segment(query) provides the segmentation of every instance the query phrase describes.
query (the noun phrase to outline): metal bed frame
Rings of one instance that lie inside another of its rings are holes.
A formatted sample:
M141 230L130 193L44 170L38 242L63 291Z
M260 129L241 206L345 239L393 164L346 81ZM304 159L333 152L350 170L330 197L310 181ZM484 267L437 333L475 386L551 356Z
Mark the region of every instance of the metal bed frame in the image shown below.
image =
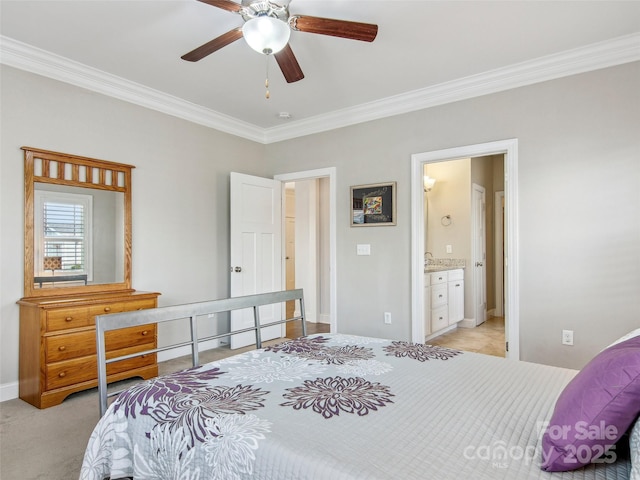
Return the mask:
M100 417L106 413L108 397L119 395L122 391L107 393L107 365L119 361L191 345L192 366L199 366L199 357L198 344L207 341L247 332L254 331L257 349L262 349L261 328L282 324L298 320L302 321L302 335L306 336L303 289L258 294L196 303L96 316L96 331L99 399ZM106 359L105 332L148 324L154 324L190 318L191 340L144 351ZM233 311L248 308L253 308L254 326L235 331L198 338L197 329L197 318L206 315ZM301 315L288 318L284 317L280 320L264 324L260 323L259 306L299 300Z

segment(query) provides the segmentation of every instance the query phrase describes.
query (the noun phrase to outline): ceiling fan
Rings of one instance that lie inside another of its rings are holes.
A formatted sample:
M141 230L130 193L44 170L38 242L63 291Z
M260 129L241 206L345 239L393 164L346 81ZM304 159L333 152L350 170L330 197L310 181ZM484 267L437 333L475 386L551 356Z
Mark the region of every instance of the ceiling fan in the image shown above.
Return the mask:
M196 62L243 37L253 49L266 55L273 54L287 82L292 83L303 79L304 75L288 42L291 30L332 36L369 42L371 42L377 37L378 25L356 22L301 15L290 15L288 9L288 1L283 5L261 0L242 0L241 4L230 0L198 0L209 5L241 15L246 23L241 27L235 28L206 43L181 57L185 61Z

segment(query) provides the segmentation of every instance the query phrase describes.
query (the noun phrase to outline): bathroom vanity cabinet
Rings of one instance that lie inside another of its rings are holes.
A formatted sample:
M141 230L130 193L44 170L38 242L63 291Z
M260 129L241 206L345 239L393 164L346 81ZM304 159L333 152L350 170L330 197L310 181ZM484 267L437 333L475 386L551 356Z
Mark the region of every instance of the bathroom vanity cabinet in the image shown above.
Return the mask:
M430 335L446 328L464 319L464 270L460 268L454 269L444 269L425 273L424 299L425 325L425 335Z

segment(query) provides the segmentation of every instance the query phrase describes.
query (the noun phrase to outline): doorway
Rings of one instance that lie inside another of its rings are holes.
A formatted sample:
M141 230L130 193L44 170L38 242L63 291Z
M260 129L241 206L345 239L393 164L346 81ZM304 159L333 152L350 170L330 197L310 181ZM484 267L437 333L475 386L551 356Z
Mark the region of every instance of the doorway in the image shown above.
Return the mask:
M336 332L336 249L335 196L336 192L335 167L273 176L283 185L283 264L283 288L303 288L305 293L305 313L308 320L308 333ZM287 337L299 336L300 332L290 330L287 324ZM289 312L294 305L288 305Z
M446 332L437 327L444 327L453 335L460 330L456 327L475 328L495 315L493 292L496 288L494 270L496 259L493 246L498 240L490 226L494 224L493 191L504 189L504 155L498 155L457 159L424 164L424 177L430 180L424 191L426 262L437 265L448 265L463 268L464 278L458 302L458 313L452 314L452 308L456 303L453 298L449 299L449 322L443 325L437 322L432 323L427 299L426 304L425 332L426 338L431 344L432 339ZM505 341L493 346L504 349ZM491 344L498 340L492 335ZM449 294L456 293L454 288Z
M284 240L285 246L285 267L284 271L285 279L285 288L288 290L295 289L296 284L295 279L295 254L296 256L295 246L295 183L288 181L285 185L285 218L284 216L285 228ZM291 318L295 315L296 301L288 301L286 304L286 317Z
M519 304L517 240L517 151L517 139L500 141L423 153L412 155L412 341L417 342L424 342L425 330L423 321L425 309L423 297L424 287L424 258L426 250L425 231L424 188L424 165L458 159L498 155L504 155L504 288L505 348L507 358L519 359Z

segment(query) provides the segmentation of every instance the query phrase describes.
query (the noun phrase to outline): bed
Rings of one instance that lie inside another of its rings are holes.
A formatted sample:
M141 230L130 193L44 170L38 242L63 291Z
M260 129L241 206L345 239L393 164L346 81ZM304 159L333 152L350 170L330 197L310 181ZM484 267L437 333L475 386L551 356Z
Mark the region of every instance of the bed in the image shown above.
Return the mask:
M633 420L605 454L574 470L550 472L541 468L545 434L557 413L560 400L578 376L574 370L502 359L497 357L408 342L338 334L318 334L288 340L137 384L119 394L99 421L90 438L83 461L80 479L271 479L457 479L637 479L640 427ZM149 323L143 312L118 314L130 326L132 319ZM639 335L631 346L640 351ZM628 432L633 431L630 450Z

